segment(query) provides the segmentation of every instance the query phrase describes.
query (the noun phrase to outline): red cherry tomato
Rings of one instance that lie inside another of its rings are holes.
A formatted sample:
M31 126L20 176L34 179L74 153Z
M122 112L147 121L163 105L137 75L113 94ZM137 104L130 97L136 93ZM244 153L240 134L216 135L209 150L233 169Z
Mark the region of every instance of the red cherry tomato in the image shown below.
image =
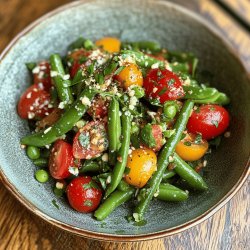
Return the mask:
M108 145L107 138L106 127L104 122L100 120L96 121L93 121L88 123L81 129L79 131L75 136L73 142L73 154L75 158L80 159L90 159L99 156L102 152L106 150Z
M91 52L84 49L77 49L79 50L74 50L74 51L70 53L68 57L72 60L73 60L72 65L70 68L70 76L73 78L77 72L80 68L84 67L87 61L87 57L89 56Z
M46 91L38 84L34 84L28 88L22 95L18 103L18 105L17 110L20 117L24 119L40 119L51 113L53 109L49 108L50 98L50 94Z
M39 69L38 73L33 73L34 80L34 84L40 84L40 87L41 89L43 85L44 90L45 90L49 92L50 88L51 90L52 84L52 83L50 75L50 64L46 61L41 61L37 66L38 70Z
M52 177L56 179L64 179L70 176L69 168L75 166L74 158L73 155L72 150L72 146L68 143L60 139L59 138L54 144L52 149L50 153L49 162L49 170Z
M189 132L194 133L198 133L202 134L203 139L209 140L223 133L227 128L229 124L229 115L228 111L224 108L218 105L214 105L210 104L212 105L204 105L200 106L197 110L193 111L191 115L187 124L187 128Z
M94 211L99 205L102 197L102 192L100 188L97 183L93 181L91 177L87 176L80 177L74 178L67 187L66 192L71 207L80 212L86 213Z
M162 104L166 101L171 100L175 100L183 97L185 93L184 92L181 82L177 75L170 71L166 69L162 70L163 69L151 69L144 80L143 85L144 86L147 97L150 98L159 99Z
M108 111L108 101L102 97L100 95L93 100L92 104L88 110L87 113L94 119L98 118L102 118L106 116Z

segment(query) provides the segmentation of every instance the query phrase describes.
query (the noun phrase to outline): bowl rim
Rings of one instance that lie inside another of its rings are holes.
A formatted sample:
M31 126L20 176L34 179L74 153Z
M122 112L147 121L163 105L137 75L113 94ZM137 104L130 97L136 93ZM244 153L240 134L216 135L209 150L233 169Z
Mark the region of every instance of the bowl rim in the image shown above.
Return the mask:
M49 216L40 210L20 193L8 179L0 165L0 180L4 185L14 196L20 202L30 211L42 219L59 228L64 230L87 238L105 241L132 242L134 241L151 240L169 236L176 234L193 227L204 221L213 215L225 205L239 190L243 185L250 173L250 152L248 158L245 164L245 168L236 184L232 187L226 195L213 206L205 212L197 217L187 222L177 226L167 229L152 233L135 235L126 235L102 233L91 231L68 225L68 224L59 221ZM198 14L178 4L161 0L145 0L149 3L154 4L161 4L174 9L185 14L187 16L203 25L209 32L223 43L229 53L231 53L246 74L247 79L250 83L250 75L235 50L229 42L224 39L222 35L218 30L218 29L211 24ZM79 0L79 1L68 3L60 6L53 10L48 12L32 22L25 28L15 36L0 54L0 64L4 59L5 57L15 44L24 36L30 32L43 21L68 9L91 2L98 2L98 0Z

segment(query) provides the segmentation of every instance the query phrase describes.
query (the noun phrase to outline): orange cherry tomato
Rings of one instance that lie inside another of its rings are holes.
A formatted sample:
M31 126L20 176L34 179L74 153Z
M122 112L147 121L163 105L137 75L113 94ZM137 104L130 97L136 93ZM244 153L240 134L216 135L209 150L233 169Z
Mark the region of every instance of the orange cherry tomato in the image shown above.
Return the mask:
M199 141L197 138L197 135L191 134L187 134L186 137L179 142L176 147L176 152L183 160L188 161L194 161L198 160L202 157L204 156L208 149L208 143L204 138L203 140L199 134L198 136L200 136Z
M148 181L152 175L157 169L157 157L153 150L146 148L135 149L132 152L128 157L127 164L127 168L129 168L129 172L125 176L125 181L129 184L139 188L142 188Z
M143 78L142 73L136 64L128 63L122 71L118 74L117 79L123 86L126 90L127 89L131 86L134 85L142 86L143 84Z
M115 53L120 51L121 41L119 39L112 37L105 37L103 38L98 40L94 43L98 46L103 48L102 49L110 53Z

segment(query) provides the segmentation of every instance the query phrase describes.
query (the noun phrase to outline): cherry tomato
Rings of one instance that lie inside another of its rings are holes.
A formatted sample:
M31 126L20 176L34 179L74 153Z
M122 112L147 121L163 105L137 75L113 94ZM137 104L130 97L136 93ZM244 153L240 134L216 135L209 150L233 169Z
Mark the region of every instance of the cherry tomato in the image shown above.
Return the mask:
M166 101L171 100L175 100L181 98L185 95L181 82L177 75L170 71L166 69L162 70L163 69L151 69L144 80L143 85L145 89L146 94L148 98L152 98L156 99L158 98L162 104Z
M229 125L229 115L228 111L224 108L218 105L214 105L210 104L211 105L203 105L201 106L197 109L193 111L191 115L187 124L187 128L189 132L194 133L198 133L202 134L202 137L207 140L211 139L221 134L226 130Z
M87 112L93 119L100 118L102 118L106 116L108 112L108 102L104 97L98 96L93 100L93 101L90 107Z
M80 212L86 213L94 211L99 205L102 197L102 192L100 188L97 184L97 183L93 181L91 177L87 176L82 176L80 177L74 178L67 187L66 192L68 200L71 206L71 207Z
M79 50L75 50L68 55L68 59L69 57L72 61L70 68L70 76L73 78L77 72L80 68L84 68L88 60L88 56L89 56L91 52L84 49L77 49Z
M130 184L136 187L140 188L144 186L148 181L152 175L157 169L157 157L153 150L145 148L143 149L137 149L133 150L131 154L128 157L127 164L128 172L125 176L125 181Z
M71 167L75 167L76 165L74 161L74 159L72 151L72 146L68 143L60 139L59 138L54 144L51 150L49 160L49 170L52 177L56 179L64 179L70 176L69 168Z
M18 105L17 110L20 117L24 119L40 119L51 113L53 109L49 107L50 99L50 94L46 91L38 84L34 84L28 88L22 95L18 103Z
M41 61L37 66L38 72L33 73L34 80L34 84L40 84L40 85L42 89L42 85L44 89L45 90L49 92L49 91L52 85L52 83L50 75L50 64L46 61Z
M208 143L206 140L202 139L201 135L198 135L198 138L196 135L192 134L187 134L185 138L180 141L177 145L175 150L176 152L183 160L188 161L194 161L198 160L204 156L208 149Z
M107 149L108 145L107 134L106 129L106 125L103 121L99 120L95 121L93 121L88 123L82 128L79 131L75 136L73 142L73 154L75 158L80 159L89 159L97 157L104 151Z
M142 86L143 84L143 78L142 74L140 70L136 64L128 63L123 70L118 74L117 79L122 85L125 89L128 89L130 86L135 85Z
M100 39L95 42L96 45L103 48L103 50L108 51L106 52L113 53L118 52L120 51L121 41L119 39L112 37L105 37L101 39Z

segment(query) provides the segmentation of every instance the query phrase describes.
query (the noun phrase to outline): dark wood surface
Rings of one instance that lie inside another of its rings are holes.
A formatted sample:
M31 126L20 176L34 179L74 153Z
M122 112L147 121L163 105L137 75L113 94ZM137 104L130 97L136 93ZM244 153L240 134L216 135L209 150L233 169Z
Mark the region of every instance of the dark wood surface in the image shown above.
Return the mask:
M249 209L250 199L249 179L241 189L228 204L221 209L213 216L201 224L183 232L170 237L152 241L129 243L116 243L102 242L79 237L61 230L47 223L31 213L25 208L8 192L4 186L0 182L0 249L61 249L126 249L212 249L235 249L239 250L244 249L249 249L250 244ZM2 51L9 41L20 31L31 22L45 13L61 5L71 1L63 0L38 1L36 0L0 0L0 51ZM193 9L211 22L221 30L225 32L228 39L237 50L250 73L250 43L249 34L243 29L212 1L208 0L193 0L191 1L179 0L172 1L176 2L180 2L187 7Z

